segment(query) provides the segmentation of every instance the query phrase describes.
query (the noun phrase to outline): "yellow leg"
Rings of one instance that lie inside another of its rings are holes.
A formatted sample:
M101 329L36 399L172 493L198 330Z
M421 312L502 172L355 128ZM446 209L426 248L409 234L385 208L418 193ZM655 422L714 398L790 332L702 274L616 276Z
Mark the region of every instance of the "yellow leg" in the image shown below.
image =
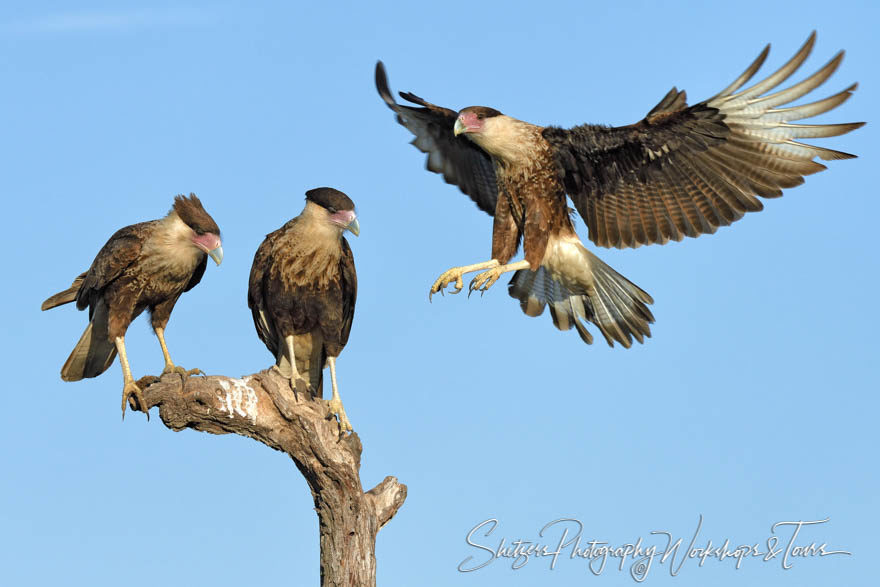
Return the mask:
M184 377L192 375L204 374L199 368L188 370L179 366L175 366L168 351L164 336L164 328L155 328L155 332L159 341L165 362L165 366L162 373L177 373Z
M469 286L469 295L475 291L479 291L484 293L505 273L522 269L530 269L530 265L528 261L523 260L518 262L494 267L474 277Z
M433 294L440 293L451 283L455 283L455 290L449 293L459 293L463 288L462 274L500 266L500 263L495 259L480 263L464 266L452 268L441 274L432 286L429 292L429 301Z
M127 403L130 397L134 397L138 405L138 409L144 412L149 420L149 412L141 390L137 385L132 375L124 343L124 337L116 337L114 341L119 356L124 378L124 386L122 400L122 418L124 418Z
M283 350L281 356L279 357L278 364L272 367L284 377L290 380L290 385L292 389L298 393L311 393L308 381L300 375L296 366L294 343L294 335L288 335L284 340L287 351L286 357Z
M340 430L344 433L353 429L345 413L344 408L338 390L335 366L335 357L328 357L327 361L329 366L331 378L332 390L332 399L327 402L328 409L338 417Z

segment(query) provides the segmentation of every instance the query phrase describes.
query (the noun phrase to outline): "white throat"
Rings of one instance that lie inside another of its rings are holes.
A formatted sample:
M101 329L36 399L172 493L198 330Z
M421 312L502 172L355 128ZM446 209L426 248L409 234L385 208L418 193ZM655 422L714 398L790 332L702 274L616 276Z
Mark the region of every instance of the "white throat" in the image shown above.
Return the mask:
M540 127L503 115L498 115L484 120L482 132L466 135L474 142L493 157L505 163L527 165L533 158L535 135L540 132Z
M172 211L169 215L159 221L159 225L152 238L144 244L145 252L158 252L157 259L162 259L167 263L175 265L179 270L186 271L191 270L201 259L204 254L192 241L194 231L180 219L176 212Z

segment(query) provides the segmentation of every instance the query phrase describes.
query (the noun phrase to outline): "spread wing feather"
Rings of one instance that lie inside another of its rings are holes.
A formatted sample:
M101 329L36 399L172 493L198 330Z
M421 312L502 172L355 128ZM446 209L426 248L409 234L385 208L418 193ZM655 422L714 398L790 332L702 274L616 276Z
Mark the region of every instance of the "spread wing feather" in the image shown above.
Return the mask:
M411 93L399 93L402 98L421 107L417 108L396 103L390 91L384 66L380 60L376 67L376 84L378 92L387 105L397 114L397 121L415 135L412 144L427 155L427 170L441 174L447 183L456 185L475 202L479 209L494 216L497 197L497 188L494 166L489 155L463 136L456 137L452 131L458 114L449 109L434 105Z
M792 58L767 78L746 89L740 90L757 72L768 55L769 45L734 83L710 99L688 107L685 93L674 88L637 124L619 127L584 125L568 129L546 127L542 133L553 149L561 182L588 226L590 239L599 246L626 248L707 234L740 218L746 213L762 209L760 198L780 197L783 189L804 183L804 176L826 169L813 158L826 160L851 158L855 155L799 142L795 139L833 137L852 131L865 123L823 124L791 124L795 121L824 113L842 104L856 88L856 83L830 97L802 105L778 108L810 93L828 79L842 62L842 51L816 72L791 87L768 94L798 71L814 46L815 32Z

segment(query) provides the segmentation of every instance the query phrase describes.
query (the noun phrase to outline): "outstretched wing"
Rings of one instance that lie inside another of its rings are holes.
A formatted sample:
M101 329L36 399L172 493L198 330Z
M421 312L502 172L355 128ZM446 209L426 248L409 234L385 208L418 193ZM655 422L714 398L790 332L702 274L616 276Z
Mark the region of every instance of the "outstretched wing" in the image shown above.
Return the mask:
M542 133L553 149L561 182L588 226L590 239L599 246L626 248L713 233L720 226L729 225L748 212L761 210L763 206L757 196L768 198L782 196L782 189L802 184L805 176L826 168L812 159L851 159L854 155L801 143L793 139L837 136L858 128L865 123L790 125L790 121L811 117L832 109L844 102L856 88L856 83L831 97L804 105L780 107L802 97L823 83L838 68L843 56L842 51L816 73L789 88L766 94L790 77L808 57L815 40L815 31L794 57L779 70L750 88L734 93L755 75L769 53L769 44L741 76L715 97L688 108L684 92L673 88L645 119L634 125L613 128L585 125L566 130L549 126Z
M420 150L428 154L427 169L442 175L447 183L455 184L476 203L479 208L490 215L494 215L497 196L497 189L494 166L489 155L463 136L456 137L452 131L458 114L449 109L434 105L413 94L400 92L400 96L406 100L423 107L419 108L397 104L390 91L384 66L380 60L376 66L376 84L378 92L387 105L397 114L397 121L417 137L411 142Z
M121 275L124 270L138 259L144 242L153 226L158 221L150 221L127 226L122 228L112 235L99 252L84 277L76 298L77 308L81 310L92 304L95 297L100 295L104 288L115 279Z

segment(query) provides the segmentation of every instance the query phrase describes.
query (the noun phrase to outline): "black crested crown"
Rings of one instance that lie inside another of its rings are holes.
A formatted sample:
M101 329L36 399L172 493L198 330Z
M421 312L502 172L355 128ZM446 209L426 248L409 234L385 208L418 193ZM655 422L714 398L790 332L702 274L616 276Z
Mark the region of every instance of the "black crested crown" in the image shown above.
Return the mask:
M306 192L306 200L314 203L332 212L343 210L354 210L355 206L351 199L344 193L333 188L325 187L321 187L312 189Z
M199 234L210 233L220 236L220 229L212 217L207 213L198 197L194 193L190 193L189 197L182 195L177 195L174 200L173 210L183 222Z

